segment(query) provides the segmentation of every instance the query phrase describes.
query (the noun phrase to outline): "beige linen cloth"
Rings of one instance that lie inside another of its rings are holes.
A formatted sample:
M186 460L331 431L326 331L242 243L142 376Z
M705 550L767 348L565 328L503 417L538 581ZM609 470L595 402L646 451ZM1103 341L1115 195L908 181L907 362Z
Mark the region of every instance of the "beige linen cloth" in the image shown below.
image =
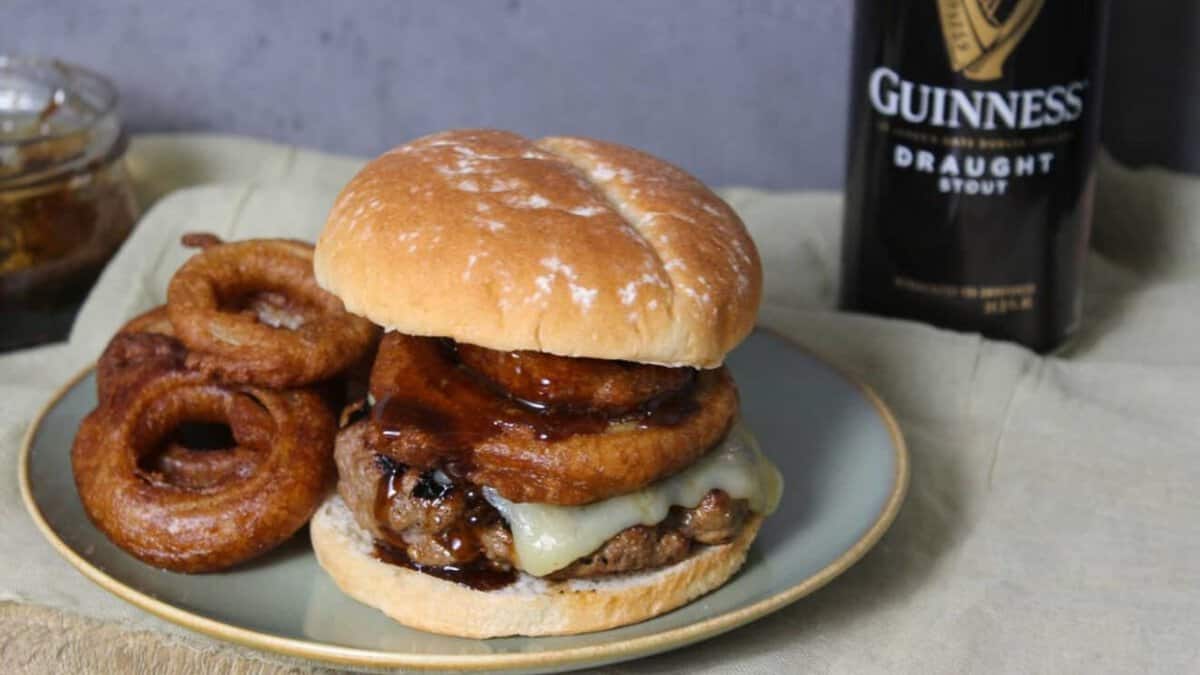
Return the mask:
M609 672L915 672L1200 672L1200 247L1200 181L1158 170L1131 171L1104 159L1100 167L1085 323L1076 344L1061 356L1041 358L1018 347L911 323L834 312L841 202L837 193L768 193L741 188L722 191L751 228L765 260L767 293L760 320L870 383L897 412L914 464L909 497L893 528L864 560L829 586L764 620L697 646L605 670ZM24 512L16 486L18 444L31 418L61 383L94 358L123 319L163 299L166 279L188 253L176 244L180 231L205 230L227 237L316 235L338 189L361 162L233 137L154 136L135 139L129 162L145 200L185 187L158 201L106 272L79 317L69 343L0 356L0 512L0 670L38 672L306 672L315 666L216 642L159 621L95 587L55 555Z

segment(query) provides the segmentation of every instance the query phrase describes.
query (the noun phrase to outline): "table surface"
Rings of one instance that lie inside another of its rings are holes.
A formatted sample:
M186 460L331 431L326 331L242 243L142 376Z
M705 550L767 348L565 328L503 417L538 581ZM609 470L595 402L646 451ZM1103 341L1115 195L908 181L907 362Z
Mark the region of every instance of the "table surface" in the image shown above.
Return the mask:
M1045 359L1018 347L916 324L833 311L840 220L837 194L724 190L758 241L767 275L761 321L871 384L897 413L912 453L910 497L892 529L863 561L823 590L760 622L680 652L608 668L607 672L780 672L800 668L820 672L1180 672L1200 667L1200 497L1194 487L1200 479L1200 415L1200 342L1195 341L1200 198L1197 179L1155 170L1130 171L1106 160L1101 162L1084 327L1070 351ZM315 667L194 636L142 613L90 585L41 541L15 495L15 469L0 493L0 663L16 664L15 672L308 672ZM155 221L219 231L253 219L300 219L317 228L335 193L361 162L238 138L188 135L136 138L128 161L146 203L182 187L195 186L158 203L139 230L139 237L155 237ZM0 357L0 459L15 468L16 449L30 418L61 382L94 358L117 324L134 309L158 300L162 291L129 269L167 270L175 260L141 261L123 251L84 307L70 342Z

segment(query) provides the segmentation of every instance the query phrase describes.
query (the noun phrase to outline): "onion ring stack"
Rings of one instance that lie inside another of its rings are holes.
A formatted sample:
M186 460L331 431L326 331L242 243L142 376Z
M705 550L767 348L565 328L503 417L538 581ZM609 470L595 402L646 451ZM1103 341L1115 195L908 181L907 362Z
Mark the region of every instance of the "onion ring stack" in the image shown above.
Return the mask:
M560 357L544 354L498 352L462 344L450 349L438 340L390 332L384 336L371 374L372 422L381 434L380 451L406 465L427 469L447 468L476 484L491 486L511 501L579 505L633 491L685 468L710 450L727 432L738 409L738 392L726 368L703 371ZM554 393L567 392L580 397L559 409L552 405L531 406L524 399L532 393L526 388L511 389L496 385L493 380L526 382L554 373ZM505 372L503 365L518 361L538 364L524 373ZM663 400L687 407L665 421ZM486 364L486 370L476 370L471 364Z
M254 240L227 244L210 234L185 235L184 244L203 249L178 271L168 290L169 303L129 320L109 343L97 364L98 407L83 421L71 452L75 481L88 516L115 544L150 565L190 573L220 570L255 557L288 539L307 522L336 477L332 459L339 391L353 368L370 358L378 337L372 324L347 313L338 299L317 288L311 270L311 247L296 241Z

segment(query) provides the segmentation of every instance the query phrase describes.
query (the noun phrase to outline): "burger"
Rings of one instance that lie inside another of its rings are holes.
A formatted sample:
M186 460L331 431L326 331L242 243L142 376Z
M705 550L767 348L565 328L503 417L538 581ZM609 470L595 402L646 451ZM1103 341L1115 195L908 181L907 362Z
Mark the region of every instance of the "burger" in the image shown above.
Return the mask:
M669 611L721 586L740 568L761 524L778 503L782 479L740 420L737 387L722 361L753 327L761 294L761 266L754 244L734 210L696 179L664 161L625 146L576 137L532 139L495 130L455 130L419 138L368 163L340 192L316 246L314 268L320 285L341 299L348 310L385 328L364 399L343 412L335 453L339 484L310 524L317 560L344 592L410 627L464 637L571 634L635 623Z

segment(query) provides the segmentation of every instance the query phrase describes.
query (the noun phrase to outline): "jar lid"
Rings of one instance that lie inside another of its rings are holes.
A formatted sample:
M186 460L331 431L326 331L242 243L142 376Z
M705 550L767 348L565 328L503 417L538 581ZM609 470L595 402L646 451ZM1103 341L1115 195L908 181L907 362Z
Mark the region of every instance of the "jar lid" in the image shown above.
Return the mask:
M80 170L107 156L123 139L116 113L117 93L111 82L102 76L84 68L56 60L0 55L0 187L31 184L49 176Z

